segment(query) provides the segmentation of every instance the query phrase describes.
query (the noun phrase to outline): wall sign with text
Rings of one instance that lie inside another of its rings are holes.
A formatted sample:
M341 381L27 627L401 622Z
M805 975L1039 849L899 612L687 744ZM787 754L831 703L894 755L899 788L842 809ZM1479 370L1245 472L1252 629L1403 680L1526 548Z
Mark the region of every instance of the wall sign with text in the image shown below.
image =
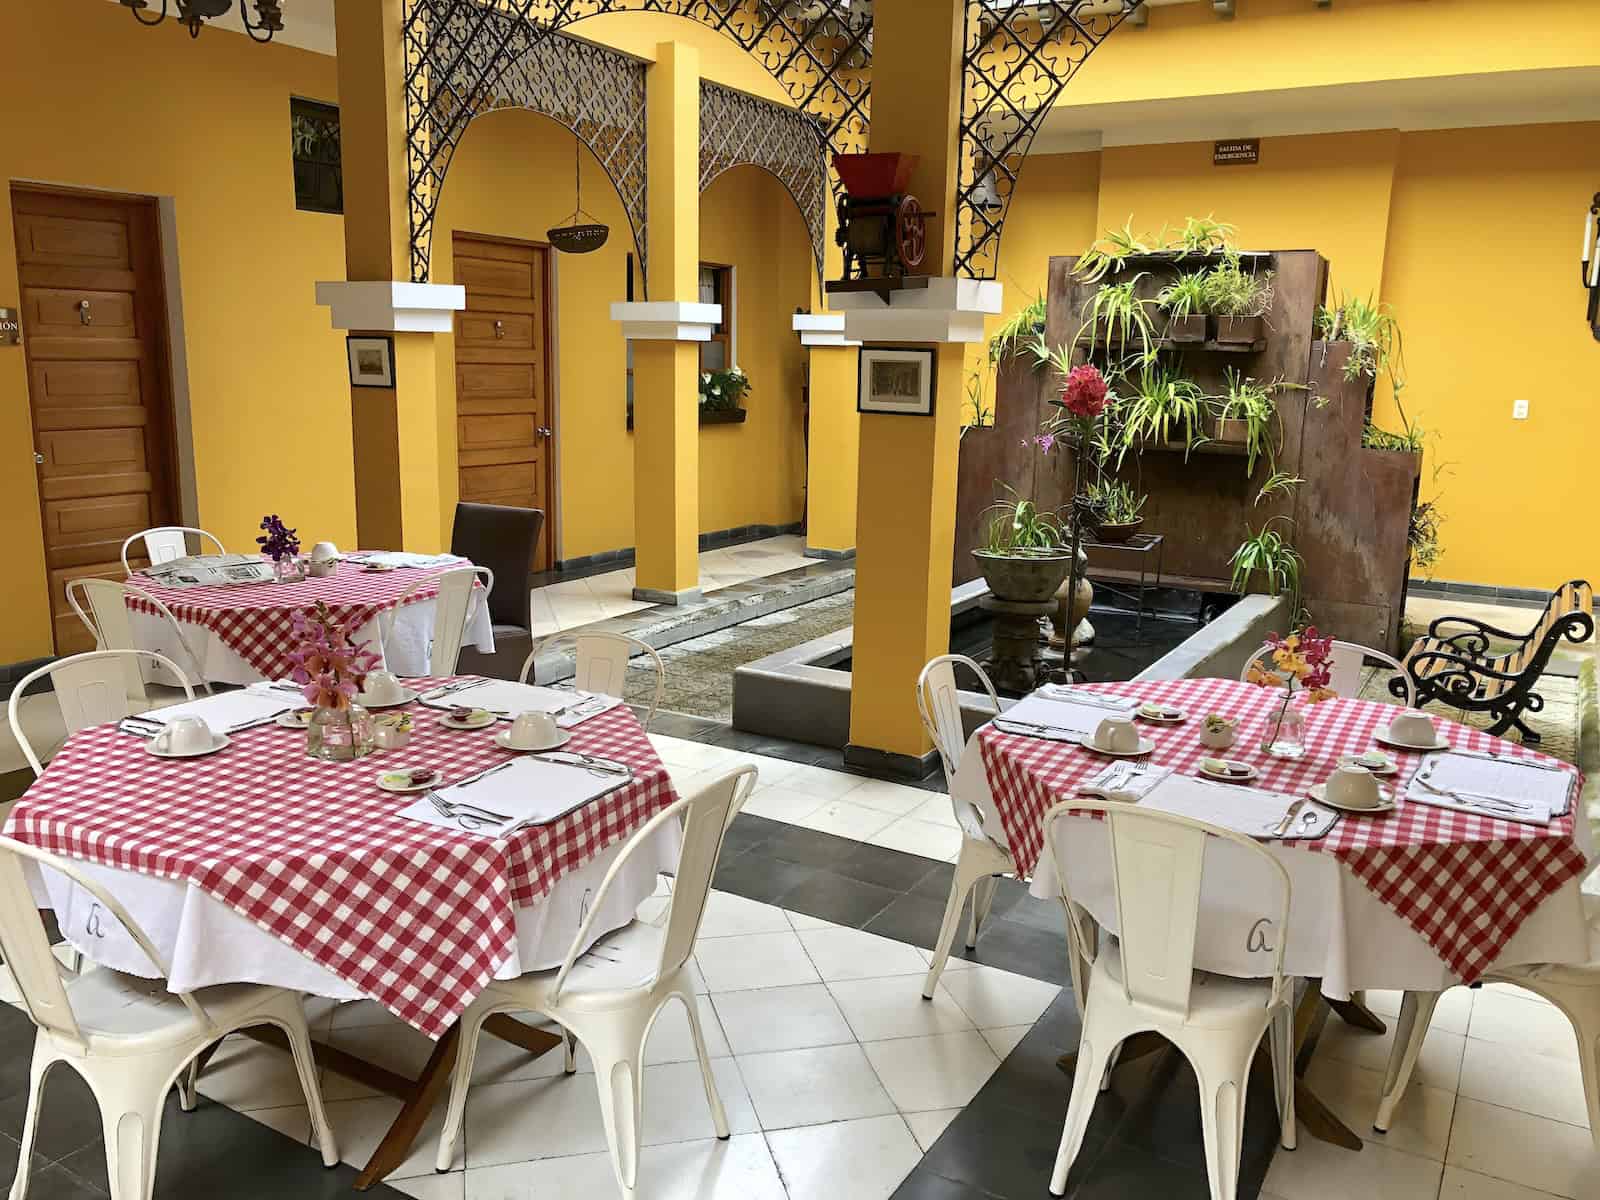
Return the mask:
M0 346L14 346L19 344L21 339L20 315L17 309L8 307L0 307Z
M1214 142L1213 165L1244 165L1257 164L1259 160L1259 138L1223 140Z

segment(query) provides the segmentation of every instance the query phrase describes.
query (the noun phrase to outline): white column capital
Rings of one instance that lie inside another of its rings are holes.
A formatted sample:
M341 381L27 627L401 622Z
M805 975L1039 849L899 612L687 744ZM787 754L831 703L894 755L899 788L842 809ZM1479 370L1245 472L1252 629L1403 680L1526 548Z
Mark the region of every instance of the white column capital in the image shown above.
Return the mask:
M611 319L620 324L626 340L655 340L693 342L709 342L713 329L722 321L722 305L671 301L615 302L611 305Z
M925 286L896 288L886 298L874 291L837 292L829 294L829 305L845 314L845 338L873 343L978 343L985 340L984 318L1002 312L1003 288L999 282L952 277L927 278Z
M466 307L465 288L459 285L425 284L383 280L379 281L318 281L315 286L316 303L330 309L333 328L345 330L445 333L454 329L454 313Z
M792 321L792 329L800 335L800 342L803 347L821 347L850 348L859 347L861 343L857 340L850 340L846 335L844 313L796 313Z

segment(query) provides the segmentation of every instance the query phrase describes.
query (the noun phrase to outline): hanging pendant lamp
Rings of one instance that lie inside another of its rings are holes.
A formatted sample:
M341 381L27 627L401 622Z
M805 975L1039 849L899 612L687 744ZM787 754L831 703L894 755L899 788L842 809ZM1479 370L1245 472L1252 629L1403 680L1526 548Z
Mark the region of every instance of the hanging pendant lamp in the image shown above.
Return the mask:
M597 221L581 207L581 140L574 132L575 192L575 209L568 217L565 224L549 229L547 235L548 242L559 251L571 254L593 253L605 244L609 235L609 227Z

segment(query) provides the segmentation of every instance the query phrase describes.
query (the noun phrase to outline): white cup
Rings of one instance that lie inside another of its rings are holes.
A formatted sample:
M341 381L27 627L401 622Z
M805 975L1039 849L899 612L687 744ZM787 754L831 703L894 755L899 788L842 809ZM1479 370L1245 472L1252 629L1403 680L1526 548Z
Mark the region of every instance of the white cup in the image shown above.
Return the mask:
M368 672L362 690L364 695L368 700L379 703L387 703L399 700L403 693L403 689L393 674L386 670L380 669Z
M521 750L542 750L554 746L559 739L560 731L554 716L547 712L529 711L518 714L511 723L508 738L510 745Z
M1437 741L1436 729L1431 719L1425 714L1414 711L1405 711L1396 715L1390 723L1388 730L1389 737L1395 741L1418 746L1433 746Z
M313 578L324 578L334 575L337 569L338 559L317 560L313 559L308 563L307 568L308 575Z
M1137 750L1140 740L1139 732L1132 718L1127 716L1111 716L1102 720L1096 728L1093 737L1093 744L1098 749L1115 752L1131 752Z
M1367 769L1347 763L1339 768L1326 780L1325 795L1330 802L1353 808L1376 808L1382 802L1377 780Z
M185 716L169 720L152 741L153 748L160 753L177 754L192 754L212 749L215 739L212 730L203 718L195 716Z
M374 742L381 749L389 750L401 748L409 742L411 735L411 731L398 725L385 723L376 725L374 729Z
M336 545L330 541L316 542L311 551L310 557L313 562L322 562L335 561L340 556Z

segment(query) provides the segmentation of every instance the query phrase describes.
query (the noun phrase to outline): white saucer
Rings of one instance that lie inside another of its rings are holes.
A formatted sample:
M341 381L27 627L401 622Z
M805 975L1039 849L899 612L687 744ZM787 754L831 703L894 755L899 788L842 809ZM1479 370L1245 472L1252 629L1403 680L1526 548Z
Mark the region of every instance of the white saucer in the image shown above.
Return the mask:
M1224 782L1245 783L1255 779L1259 776L1259 770L1247 763L1236 763L1236 765L1247 768L1248 774L1223 773L1213 772L1202 765L1197 767L1198 773L1210 779Z
M144 743L146 751L156 757L164 759L179 759L203 757L217 752L229 745L230 738L225 734L214 733L215 740L210 747L198 750L186 751L160 750L156 748L153 738Z
M1397 740L1390 736L1387 731L1379 729L1374 736L1376 741L1383 745L1393 748L1419 752L1428 752L1446 749L1450 746L1448 740L1441 738L1434 743L1425 745L1405 742Z
M274 720L277 725L290 729L303 730L309 727L311 714L315 710L309 707L302 709L289 709L277 715ZM301 710L307 714L303 720L297 715Z
M385 573L393 571L397 568L391 564L369 563L363 563L361 568L364 572L375 573Z
M1387 767L1381 768L1372 767L1360 762L1357 756L1347 755L1339 759L1339 766L1356 766L1377 776L1390 776L1398 774L1400 768L1397 761L1392 761Z
M1175 715L1154 716L1136 708L1129 714L1137 719L1159 725L1174 725L1184 723L1188 718L1187 714L1183 709L1178 709Z
M1094 745L1091 739L1086 738L1080 744L1086 749L1097 754L1110 757L1139 757L1151 753L1155 748L1155 740L1148 738L1141 738L1137 749L1120 751L1104 749Z
M1394 811L1398 806L1393 794L1380 791L1380 803L1375 806L1358 806L1342 804L1327 798L1325 785L1320 784L1311 786L1307 794L1313 799L1327 807L1354 814L1380 814Z
M404 773L408 768L393 768L379 773L375 778L376 785L382 790L393 793L406 794L426 791L439 787L443 781L442 773L435 771L427 783L415 783L403 784L387 782L387 776Z
M385 701L380 701L369 699L363 694L358 694L354 701L369 710L379 710L400 707L410 703L418 697L419 693L411 689L402 688L396 698Z
M507 728L495 734L493 740L497 746L512 752L537 754L553 751L567 744L571 737L570 731L564 730L559 731L557 739L549 745L535 748L521 747L516 745L510 741L511 729Z
M485 729L495 724L498 719L493 713L486 712L483 720L473 720L458 718L447 713L439 717L439 724L451 729L461 731L473 731Z

